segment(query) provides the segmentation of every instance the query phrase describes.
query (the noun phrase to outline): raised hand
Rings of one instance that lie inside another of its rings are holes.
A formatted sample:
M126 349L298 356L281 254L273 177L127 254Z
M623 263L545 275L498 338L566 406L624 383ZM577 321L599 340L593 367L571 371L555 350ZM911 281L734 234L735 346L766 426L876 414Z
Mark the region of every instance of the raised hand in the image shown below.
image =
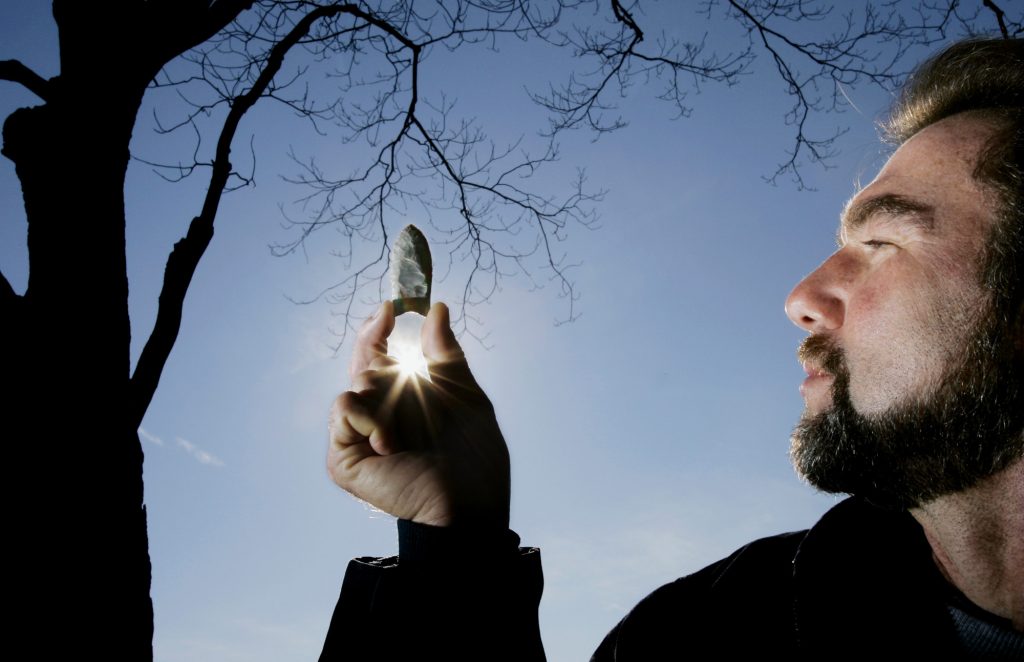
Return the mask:
M438 526L462 524L508 525L510 484L508 452L490 402L473 377L458 342L450 328L448 308L442 303L434 303L423 326L421 341L431 381L403 372L387 353L387 338L395 326L392 302L386 302L359 330L350 368L352 387L336 399L330 412L327 466L332 479L342 488L379 509L400 518Z

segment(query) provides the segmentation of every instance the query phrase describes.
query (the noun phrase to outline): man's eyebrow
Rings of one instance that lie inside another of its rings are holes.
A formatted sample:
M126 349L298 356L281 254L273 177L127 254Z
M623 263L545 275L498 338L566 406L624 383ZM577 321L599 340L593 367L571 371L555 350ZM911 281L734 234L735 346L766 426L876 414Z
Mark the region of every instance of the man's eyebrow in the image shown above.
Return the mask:
M898 217L910 225L926 231L934 230L934 207L919 201L897 194L884 194L864 200L851 201L842 213L839 232L841 236L862 226L870 219L877 215L883 215L891 217Z

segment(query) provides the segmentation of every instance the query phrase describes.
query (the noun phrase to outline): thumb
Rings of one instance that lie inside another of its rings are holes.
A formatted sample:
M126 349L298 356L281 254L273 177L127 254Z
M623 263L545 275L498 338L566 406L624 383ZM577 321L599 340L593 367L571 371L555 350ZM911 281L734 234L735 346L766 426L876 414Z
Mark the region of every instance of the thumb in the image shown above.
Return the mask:
M423 354L426 359L431 380L437 385L446 389L457 387L465 389L478 389L477 385L470 371L463 351L450 326L450 317L448 308L444 303L438 302L433 304L429 311L421 332L421 342Z

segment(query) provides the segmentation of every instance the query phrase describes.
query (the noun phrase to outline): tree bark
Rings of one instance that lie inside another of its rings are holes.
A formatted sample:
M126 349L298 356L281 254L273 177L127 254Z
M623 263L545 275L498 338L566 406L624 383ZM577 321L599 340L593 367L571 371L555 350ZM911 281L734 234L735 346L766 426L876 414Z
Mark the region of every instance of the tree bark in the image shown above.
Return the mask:
M53 10L59 33L61 75L46 81L17 62L5 62L2 77L24 84L46 103L13 112L3 124L3 154L13 161L21 184L28 227L29 275L27 291L19 295L7 285L0 292L0 351L8 394L7 438L9 479L5 481L10 559L6 588L13 615L8 629L13 645L51 659L74 659L90 653L117 660L152 660L153 608L150 596L151 570L143 489L143 457L130 381L130 327L125 242L124 186L133 126L147 85L167 61L214 35L253 0L206 2L125 2L102 4L55 0Z
M4 154L15 162L28 218L29 284L12 315L5 315L4 362L8 390L15 392L10 438L12 480L7 482L14 557L7 584L16 616L10 631L31 652L43 647L49 658L95 651L119 659L151 659L153 630L148 543L142 481L142 450L129 413L130 336L123 194L131 127L146 84L120 87L64 78L54 84L54 97L45 105L15 111L4 124Z
M83 16L59 2L53 7L60 31L62 74L48 82L45 105L16 110L4 123L3 154L13 161L21 184L28 225L29 275L27 290L7 312L2 349L8 390L14 392L9 442L12 480L6 481L13 556L6 584L15 617L8 631L26 649L54 659L73 659L89 652L124 660L152 660L153 610L150 594L151 570L143 489L143 453L130 410L130 330L125 242L124 184L133 125L148 83L163 64L142 50L129 55L109 16Z

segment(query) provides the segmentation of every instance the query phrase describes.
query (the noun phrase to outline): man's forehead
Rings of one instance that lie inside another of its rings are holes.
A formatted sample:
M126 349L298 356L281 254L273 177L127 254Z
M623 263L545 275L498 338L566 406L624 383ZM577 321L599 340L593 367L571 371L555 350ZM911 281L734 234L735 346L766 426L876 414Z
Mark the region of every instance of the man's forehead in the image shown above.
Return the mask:
M891 156L874 181L847 201L840 218L840 236L858 229L870 220L878 218L902 223L913 229L926 232L934 232L940 210L952 212L951 216L975 215L980 212L987 217L993 197L973 176L978 157L991 131L990 124L966 116L954 116L927 127L907 141Z

